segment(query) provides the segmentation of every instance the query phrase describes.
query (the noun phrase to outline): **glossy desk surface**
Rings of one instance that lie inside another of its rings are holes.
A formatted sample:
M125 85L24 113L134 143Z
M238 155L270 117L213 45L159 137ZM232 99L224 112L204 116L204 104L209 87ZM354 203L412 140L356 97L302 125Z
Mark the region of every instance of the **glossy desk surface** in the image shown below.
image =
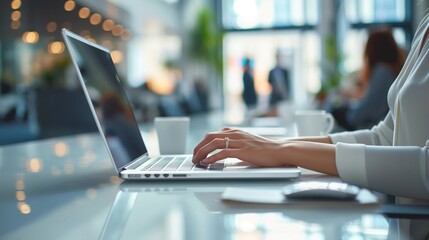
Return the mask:
M388 239L394 231L397 221L396 216L419 220L429 215L424 215L425 208L408 209L410 214L384 214L393 211L391 206L381 204L374 207L321 207L316 204L299 206L232 204L220 201L220 195L227 186L268 188L279 188L295 180L235 181L206 181L124 182L118 178L99 135L94 133L45 140L0 147L0 239L188 239L364 239ZM190 153L193 146L208 131L218 130L223 124L222 116L216 115L193 117L188 149ZM149 152L157 152L156 134L151 124L141 127ZM298 181L304 181L317 179L330 180L330 177L305 170ZM400 239L410 239L407 235Z

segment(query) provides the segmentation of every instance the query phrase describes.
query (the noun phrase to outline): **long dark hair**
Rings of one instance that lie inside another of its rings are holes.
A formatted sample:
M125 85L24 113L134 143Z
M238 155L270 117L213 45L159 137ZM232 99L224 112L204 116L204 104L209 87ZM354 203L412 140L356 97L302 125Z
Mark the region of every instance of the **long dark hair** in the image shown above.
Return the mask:
M402 49L399 48L393 36L391 29L386 27L371 30L370 34L367 41L364 51L364 64L361 72L361 76L362 80L368 80L372 73L374 67L379 63L383 63L391 67L392 71L397 75L398 75L405 61L405 54Z

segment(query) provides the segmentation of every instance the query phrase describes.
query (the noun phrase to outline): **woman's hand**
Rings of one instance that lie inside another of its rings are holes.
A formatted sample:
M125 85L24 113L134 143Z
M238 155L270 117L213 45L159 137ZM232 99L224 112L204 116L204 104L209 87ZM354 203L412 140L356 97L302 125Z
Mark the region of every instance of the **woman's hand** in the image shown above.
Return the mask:
M225 128L220 132L210 133L206 135L204 139L195 147L194 151L193 162L197 163L201 162L202 164L207 165L226 158L233 157L252 164L260 166L273 167L287 165L286 146L287 148L288 143L269 139L242 131L235 129ZM221 150L208 157L207 156L215 150Z
M333 175L338 175L335 160L335 146L332 142L329 137L322 136L318 137L300 138L280 140L274 140L255 135L235 129L225 128L221 132L211 133L207 134L203 140L195 147L194 152L193 162L208 165L220 160L231 157L259 166L268 167L274 167L288 165L298 166L316 171ZM216 150L220 151L208 157L208 155Z

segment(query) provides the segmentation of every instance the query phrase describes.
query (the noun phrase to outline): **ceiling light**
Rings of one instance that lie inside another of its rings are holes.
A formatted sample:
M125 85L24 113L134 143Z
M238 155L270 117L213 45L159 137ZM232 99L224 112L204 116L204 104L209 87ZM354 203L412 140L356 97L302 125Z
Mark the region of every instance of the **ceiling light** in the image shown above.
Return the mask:
M114 22L112 20L108 19L104 21L102 27L104 31L110 31L112 30L114 26Z
M115 36L120 36L123 32L123 27L120 25L116 25L112 31L112 34Z
M20 8L21 6L21 1L19 0L13 0L11 3L11 8L15 10Z
M89 17L91 12L89 8L85 7L84 7L80 9L79 12L79 17L83 19L87 18Z
M90 19L90 23L93 25L97 25L101 23L102 19L101 15L97 13L93 13L95 14L91 15Z
M11 20L14 21L18 21L20 19L22 15L20 11L13 11L11 14Z
M59 54L63 53L64 49L65 49L64 44L63 42L59 41L53 41L55 42L51 42L48 46L48 52L52 54Z
M53 33L51 32L55 32L57 28L57 23L53 22L49 22L46 27L47 31Z
M119 63L123 61L123 54L122 52L118 50L115 50L111 52L111 56L113 61L115 64Z
M39 38L39 36L38 32L34 31L29 31L25 32L22 36L22 40L26 43L30 44L34 44L38 42Z
M76 5L76 4L73 0L69 0L65 2L64 7L65 10L70 12L71 11L75 9Z

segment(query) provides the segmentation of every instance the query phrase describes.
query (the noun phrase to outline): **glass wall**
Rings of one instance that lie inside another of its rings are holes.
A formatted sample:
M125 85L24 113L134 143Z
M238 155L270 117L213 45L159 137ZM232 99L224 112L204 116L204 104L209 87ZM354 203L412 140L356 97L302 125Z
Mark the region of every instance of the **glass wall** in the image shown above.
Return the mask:
M294 103L300 105L307 105L312 103L314 94L319 91L321 84L321 66L322 42L319 29L324 22L319 20L320 8L326 4L332 4L336 1L310 0L295 1L291 0L223 0L221 18L223 27L226 32L224 39L224 76L225 104L226 108L234 108L234 113L239 109L245 110L241 95L243 91L243 74L242 63L244 58L253 58L255 88L258 95L258 107L263 108L267 106L267 100L271 90L268 81L268 73L275 65L275 55L277 51L281 52L283 65L290 70ZM368 29L375 26L384 25L392 28L395 38L399 45L407 51L410 45L412 36L412 11L413 1L399 0L339 0L340 6L338 13L338 42L342 60L341 73L346 75L361 68L363 50L367 37Z
M367 37L368 29L377 26L388 26L392 27L395 39L400 46L406 51L409 49L411 42L412 34L412 21L411 17L412 5L412 1L400 0L344 0L345 17L348 23L348 29L346 29L344 36L345 41L343 46L344 56L344 69L346 73L348 73L359 69L362 63L362 54Z
M242 63L244 58L251 58L253 63L255 88L258 96L257 108L265 110L268 106L268 97L271 91L268 81L269 71L276 66L276 53L280 53L280 65L288 69L293 90L293 100L299 104L305 104L308 99L307 95L316 92L320 87L320 38L317 33L315 27L318 21L319 0L305 0L301 1L283 0L268 0L264 1L254 0L223 0L222 5L222 23L226 33L224 39L224 85L226 110L236 113L240 110L245 111L241 95L243 91L243 74Z
M317 23L318 15L318 0L304 0L300 1L292 0L266 0L262 1L258 0L223 0L223 16L222 14L223 26L227 29L243 29L266 28L271 28L293 26L315 25Z
M406 4L405 0L343 0L346 8L346 13L348 20L352 23L374 23L395 22L400 23L409 20L407 14Z

